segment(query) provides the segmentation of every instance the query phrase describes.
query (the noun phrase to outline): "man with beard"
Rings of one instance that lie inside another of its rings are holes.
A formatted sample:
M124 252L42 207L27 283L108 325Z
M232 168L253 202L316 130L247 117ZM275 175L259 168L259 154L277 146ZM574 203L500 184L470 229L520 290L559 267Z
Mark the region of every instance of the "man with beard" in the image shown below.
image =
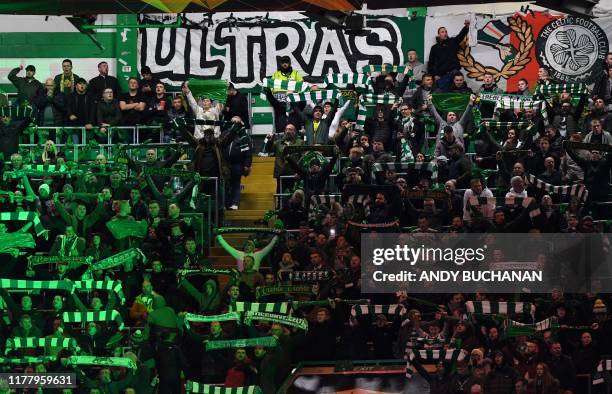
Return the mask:
M297 130L295 125L291 123L287 123L283 137L280 139L274 140L275 134L272 133L267 136L267 141L266 150L273 153L275 157L274 170L274 176L277 180L277 192L282 193L283 192L280 187L280 177L283 176L292 175L291 169L285 160L283 150L288 146L300 146L304 145L304 141L302 139L298 139L296 135ZM285 189L291 190L293 185L293 180L285 180Z
M31 102L38 91L43 89L44 87L41 82L34 78L37 69L32 65L28 65L25 69L26 73L25 77L18 77L17 74L24 68L21 64L19 67L12 69L8 76L9 79L17 89L18 95L18 102L24 104Z
M325 118L323 118L323 107L319 105L315 105L311 116L306 115L306 113L300 109L297 104L293 107L299 119L305 124L306 142L307 145L315 145L319 144L324 145L328 143L329 139L329 129L336 111L336 106L333 106Z
M605 101L600 97L594 97L593 102L593 108L585 118L582 124L581 130L586 130L590 127L592 119L599 119L602 125L603 130L612 130L612 117L606 107Z

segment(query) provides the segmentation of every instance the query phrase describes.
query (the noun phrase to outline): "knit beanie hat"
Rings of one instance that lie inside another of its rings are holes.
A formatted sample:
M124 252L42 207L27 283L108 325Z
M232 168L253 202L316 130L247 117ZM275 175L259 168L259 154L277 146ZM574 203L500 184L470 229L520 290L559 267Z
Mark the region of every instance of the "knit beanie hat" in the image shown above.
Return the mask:
M596 299L594 305L593 309L593 313L598 314L603 313L603 314L607 313L607 308L603 301L600 299Z

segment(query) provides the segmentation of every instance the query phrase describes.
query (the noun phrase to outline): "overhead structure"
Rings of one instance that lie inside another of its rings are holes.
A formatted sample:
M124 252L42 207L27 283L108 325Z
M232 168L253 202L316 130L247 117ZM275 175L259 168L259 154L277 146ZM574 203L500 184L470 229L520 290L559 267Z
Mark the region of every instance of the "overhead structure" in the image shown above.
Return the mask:
M324 9L330 11L350 12L360 10L365 2L368 9L381 9L464 4L500 2L503 1L463 0L387 0L383 1L349 0L0 0L0 14L45 15L60 15L117 14L171 13L194 12L257 12L280 11L308 11L312 9Z

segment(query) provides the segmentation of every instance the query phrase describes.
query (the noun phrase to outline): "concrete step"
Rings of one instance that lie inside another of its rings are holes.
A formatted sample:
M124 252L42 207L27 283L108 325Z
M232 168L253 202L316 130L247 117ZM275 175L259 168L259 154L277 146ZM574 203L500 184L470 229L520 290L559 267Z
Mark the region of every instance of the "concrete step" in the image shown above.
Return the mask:
M270 177L270 180L262 180L258 182L243 184L242 193L259 193L263 192L268 193L275 193L276 189L276 180Z
M262 218L267 211L267 209L242 209L234 211L225 211L225 219L232 220L238 219L243 220L250 220L254 221Z
M271 196L266 197L261 199L255 199L245 200L241 199L240 205L241 209L238 211L242 210L242 206L249 209L247 210L266 210L273 209L274 205L273 200ZM231 212L230 210L225 212Z
M253 156L253 163L267 163L272 162L272 164L275 160L275 157L269 157Z

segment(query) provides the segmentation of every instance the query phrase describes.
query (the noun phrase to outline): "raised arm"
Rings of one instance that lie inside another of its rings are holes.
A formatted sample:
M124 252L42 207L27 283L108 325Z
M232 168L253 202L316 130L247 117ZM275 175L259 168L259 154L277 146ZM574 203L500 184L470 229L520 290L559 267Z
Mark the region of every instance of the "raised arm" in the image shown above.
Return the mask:
M263 248L255 252L254 254L255 259L254 270L257 271L259 270L261 264L261 260L268 254L271 252L278 241L278 235L275 235L269 243Z
M469 102L459 121L460 126L461 125L465 128L471 112L471 110L474 104L475 96L471 94Z
M244 252L238 250L232 246L225 240L221 234L218 234L216 238L217 241L220 246L233 257L236 259L238 259L242 260L245 254Z
M349 106L351 102L351 100L347 100L345 104L339 109L335 112L333 119L330 125L329 131L328 133L329 139L333 139L335 133L338 128L339 125L342 117L344 113Z

